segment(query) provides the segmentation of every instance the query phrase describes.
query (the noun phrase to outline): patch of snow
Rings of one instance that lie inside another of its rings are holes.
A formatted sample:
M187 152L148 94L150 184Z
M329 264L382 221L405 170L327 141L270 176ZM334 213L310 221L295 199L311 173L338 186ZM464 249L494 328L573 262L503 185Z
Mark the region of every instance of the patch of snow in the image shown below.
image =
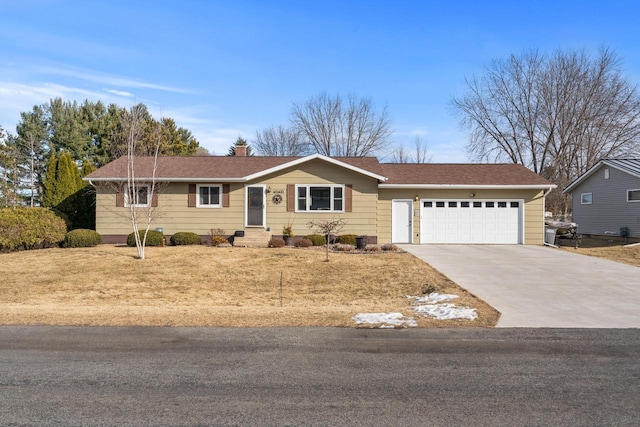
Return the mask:
M418 305L412 308L415 312L429 316L439 320L464 319L473 321L477 318L477 314L474 308L462 307L458 307L454 304L448 303L436 304Z
M392 328L395 326L405 326L414 327L418 325L413 318L406 318L402 313L396 312L390 313L360 313L353 316L352 318L356 324L365 325L380 325L380 328Z
M419 297L417 296L406 296L410 299L414 299L414 303L427 303L425 304L434 303L439 303L445 301L450 301L454 299L459 298L459 296L451 294L440 294L436 292L433 292L428 295Z

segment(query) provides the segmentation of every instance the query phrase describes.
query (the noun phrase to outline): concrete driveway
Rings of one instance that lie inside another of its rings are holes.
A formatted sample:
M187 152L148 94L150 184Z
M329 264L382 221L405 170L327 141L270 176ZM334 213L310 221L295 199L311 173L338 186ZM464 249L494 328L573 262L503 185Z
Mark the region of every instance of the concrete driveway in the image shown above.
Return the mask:
M497 327L619 328L640 328L640 268L636 267L547 247L516 245L399 245L405 250L423 260L464 288L490 304L502 313Z

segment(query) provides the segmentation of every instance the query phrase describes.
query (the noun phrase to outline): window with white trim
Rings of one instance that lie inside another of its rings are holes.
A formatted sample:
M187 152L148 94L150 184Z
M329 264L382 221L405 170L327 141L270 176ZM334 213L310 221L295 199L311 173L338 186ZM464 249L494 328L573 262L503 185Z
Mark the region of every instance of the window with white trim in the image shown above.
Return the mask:
M196 191L196 207L203 208L218 208L222 207L221 198L222 193L222 189L221 185L214 185L204 184L202 185L198 184Z
M633 189L631 190L627 190L627 202L640 202L640 189Z
M589 205L592 204L592 193L582 193L581 196L581 204L585 205Z
M132 185L127 188L124 195L124 207L150 207L149 186L147 185Z
M335 212L344 212L344 185L296 185L296 212L322 211Z

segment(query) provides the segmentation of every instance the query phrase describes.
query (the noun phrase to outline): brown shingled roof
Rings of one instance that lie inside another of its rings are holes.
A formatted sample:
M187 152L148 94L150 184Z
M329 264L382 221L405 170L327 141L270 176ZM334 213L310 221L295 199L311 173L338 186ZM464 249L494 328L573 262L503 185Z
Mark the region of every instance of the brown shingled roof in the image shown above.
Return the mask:
M383 169L383 175L389 179L383 184L409 185L413 184L432 185L463 185L467 186L480 185L536 185L549 186L553 184L525 167L517 164L437 164L433 163L419 164L396 164L386 163L381 165Z
M238 180L280 166L284 166L288 163L303 159L303 157L221 156L200 156L196 157L159 157L156 178L162 180L176 179L181 180L195 179ZM90 180L127 179L127 157L120 157L88 175L86 179ZM331 158L376 175L384 175L381 166L376 157L334 157ZM153 157L138 157L135 162L135 175L140 179L152 177Z
M332 159L362 170L375 176L389 178L381 184L388 185L461 185L465 186L502 185L518 186L525 185L552 186L550 182L522 166L514 164L406 164L380 163L376 157L333 157ZM245 157L221 156L202 156L198 157L159 157L156 178L162 180L209 180L230 181L239 180L278 167L285 167L289 163L306 159L302 157L272 157L250 156ZM127 157L121 157L88 175L87 180L112 180L127 179ZM139 179L151 178L153 158L149 157L136 158L135 174Z

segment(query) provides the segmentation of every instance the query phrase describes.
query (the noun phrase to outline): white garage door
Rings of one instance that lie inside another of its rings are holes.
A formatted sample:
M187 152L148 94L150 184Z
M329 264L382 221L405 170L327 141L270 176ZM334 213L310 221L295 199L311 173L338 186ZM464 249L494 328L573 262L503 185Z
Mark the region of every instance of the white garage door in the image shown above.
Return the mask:
M427 199L421 201L421 243L460 243L483 244L518 244L523 242L522 209L524 203L520 200L457 200Z

